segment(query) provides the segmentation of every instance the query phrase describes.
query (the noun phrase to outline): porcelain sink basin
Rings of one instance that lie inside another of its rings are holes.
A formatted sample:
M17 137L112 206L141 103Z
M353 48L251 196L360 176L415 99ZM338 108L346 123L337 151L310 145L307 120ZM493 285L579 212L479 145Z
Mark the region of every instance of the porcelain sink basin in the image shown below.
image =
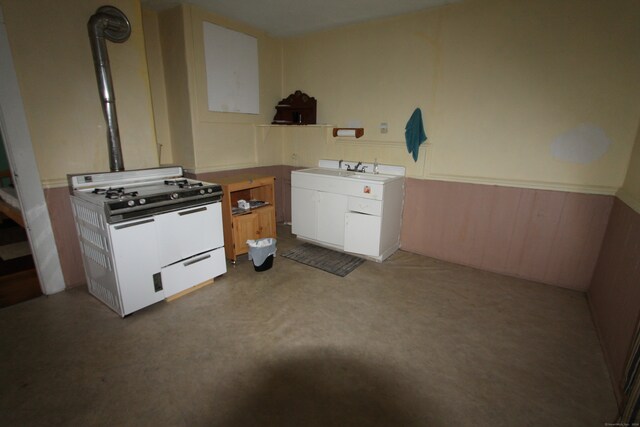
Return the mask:
M317 168L311 168L309 169L300 170L299 172L327 176L340 177L349 179L374 181L383 183L389 181L402 178L402 176L379 174L348 171L341 169Z

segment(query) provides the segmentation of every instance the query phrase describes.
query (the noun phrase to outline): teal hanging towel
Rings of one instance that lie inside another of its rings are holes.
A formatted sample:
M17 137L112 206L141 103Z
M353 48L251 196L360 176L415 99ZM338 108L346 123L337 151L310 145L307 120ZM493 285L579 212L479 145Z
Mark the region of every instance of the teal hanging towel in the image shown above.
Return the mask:
M423 127L422 114L420 108L416 108L406 125L405 130L405 136L408 152L413 155L414 162L417 162L419 147L427 138Z

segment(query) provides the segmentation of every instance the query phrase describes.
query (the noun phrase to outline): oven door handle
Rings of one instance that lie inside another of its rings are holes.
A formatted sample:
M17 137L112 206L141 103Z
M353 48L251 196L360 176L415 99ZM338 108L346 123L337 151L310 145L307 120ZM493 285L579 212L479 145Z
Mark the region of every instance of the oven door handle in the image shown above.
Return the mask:
M133 222L120 225L116 225L114 228L117 230L136 226L148 223L150 223L156 221L152 218L144 220L135 222Z
M177 213L181 216L182 216L191 214L199 212L206 211L207 209L207 207L202 207L198 208L186 211L181 211Z
M205 260L211 257L211 254L206 254L206 255L199 257L195 259L190 260L183 263L183 266L187 267L189 266Z

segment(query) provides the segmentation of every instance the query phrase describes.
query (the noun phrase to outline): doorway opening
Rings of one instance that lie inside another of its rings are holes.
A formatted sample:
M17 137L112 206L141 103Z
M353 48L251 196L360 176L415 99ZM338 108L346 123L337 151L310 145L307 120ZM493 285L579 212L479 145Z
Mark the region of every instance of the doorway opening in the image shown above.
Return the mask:
M15 304L43 295L41 289L24 222L16 189L13 182L13 177L2 137L2 133L0 128L0 309Z

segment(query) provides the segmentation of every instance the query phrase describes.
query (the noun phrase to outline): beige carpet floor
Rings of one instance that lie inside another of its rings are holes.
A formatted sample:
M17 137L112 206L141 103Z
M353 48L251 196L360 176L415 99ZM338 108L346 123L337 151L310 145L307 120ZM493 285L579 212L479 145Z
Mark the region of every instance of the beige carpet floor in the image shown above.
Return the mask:
M400 251L382 265L368 261L343 278L277 256L272 269L257 273L245 256L214 284L170 303L162 302L121 319L81 287L0 310L0 425L123 426L601 426L615 419L616 404L584 294L484 272ZM300 244L280 225L278 252Z

